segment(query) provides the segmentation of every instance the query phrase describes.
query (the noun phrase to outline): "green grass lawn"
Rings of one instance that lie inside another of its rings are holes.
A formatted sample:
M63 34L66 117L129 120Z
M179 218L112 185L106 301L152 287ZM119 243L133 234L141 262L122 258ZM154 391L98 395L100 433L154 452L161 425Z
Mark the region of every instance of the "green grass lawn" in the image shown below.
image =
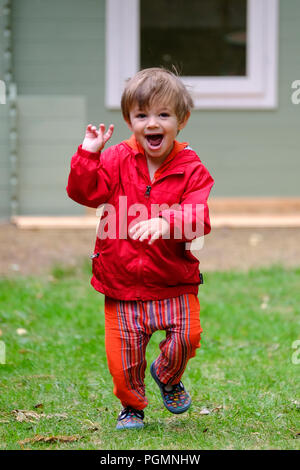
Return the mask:
M193 404L187 413L177 416L170 413L163 407L159 391L149 373L149 366L146 372L146 388L149 404L145 411L145 426L143 430L115 431L116 417L121 408L118 399L112 394L112 381L106 363L104 343L104 329L103 296L93 290L89 283L90 267L85 265L81 270L55 268L49 278L4 279L0 281L0 326L6 349L6 364L0 364L0 449L190 449L299 449L299 418L300 404L299 389L300 355L291 345L300 338L299 324L300 296L300 269L288 270L278 267L247 272L206 273L204 285L200 287L201 321L203 330L201 348L189 363L183 379L184 384L192 396ZM31 442L19 444L25 439L36 436L75 436L74 442ZM158 345L164 336L164 332L158 332L153 335L147 350L148 366L160 351ZM22 421L17 421L16 409L39 413L37 417ZM21 328L27 332L21 335L16 332ZM205 407L210 414L200 414Z

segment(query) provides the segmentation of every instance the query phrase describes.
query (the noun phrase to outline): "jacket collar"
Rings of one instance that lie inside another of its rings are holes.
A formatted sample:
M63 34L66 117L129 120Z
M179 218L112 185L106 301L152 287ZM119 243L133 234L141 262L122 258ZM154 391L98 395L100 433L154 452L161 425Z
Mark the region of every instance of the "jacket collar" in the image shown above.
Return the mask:
M154 180L157 180L165 170L169 169L170 163L174 160L175 156L187 147L188 143L184 142L182 143L175 140L174 143L173 149L162 164L156 171L154 175ZM146 156L143 148L136 139L134 134L127 140L123 142L128 145L134 152L134 156L140 155Z

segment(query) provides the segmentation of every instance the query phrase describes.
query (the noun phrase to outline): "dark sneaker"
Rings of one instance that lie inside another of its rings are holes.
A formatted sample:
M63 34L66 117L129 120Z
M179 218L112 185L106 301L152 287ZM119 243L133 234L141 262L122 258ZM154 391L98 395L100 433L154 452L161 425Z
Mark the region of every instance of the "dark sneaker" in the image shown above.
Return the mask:
M116 429L131 429L136 428L136 429L144 427L144 421L143 423L144 416L144 412L143 410L139 410L129 407L125 407L119 414Z
M190 395L186 392L182 382L172 386L172 390L170 391L165 390L165 386L158 378L155 371L154 362L151 364L150 371L152 376L156 382L160 389L164 404L167 409L171 412L175 414L180 414L188 410L191 404L191 400Z

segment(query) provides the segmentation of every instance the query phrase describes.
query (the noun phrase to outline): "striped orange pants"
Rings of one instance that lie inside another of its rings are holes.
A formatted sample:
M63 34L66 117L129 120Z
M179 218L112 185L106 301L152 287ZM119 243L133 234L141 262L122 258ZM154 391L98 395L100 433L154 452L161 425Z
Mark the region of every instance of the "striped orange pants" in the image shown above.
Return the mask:
M160 354L155 362L155 367L159 380L165 384L173 385L179 383L189 359L195 356L196 349L200 347L200 337L202 330L200 324L200 305L197 296L193 294L186 294L169 299L150 301L122 301L105 297L105 342L108 365L114 384L114 393L119 399L124 407L130 406L136 409L144 409L148 403L145 393L145 387L144 383L146 364L145 354L147 345L153 333L158 330L166 330L166 337L160 344Z

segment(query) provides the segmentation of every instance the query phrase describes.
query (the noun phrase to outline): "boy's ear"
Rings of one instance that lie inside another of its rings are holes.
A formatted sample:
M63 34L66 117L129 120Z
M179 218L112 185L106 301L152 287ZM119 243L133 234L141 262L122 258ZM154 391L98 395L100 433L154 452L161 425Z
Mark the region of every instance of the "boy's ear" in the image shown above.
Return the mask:
M186 125L189 119L191 114L189 110L181 123L179 123L178 128L178 130L182 130Z

